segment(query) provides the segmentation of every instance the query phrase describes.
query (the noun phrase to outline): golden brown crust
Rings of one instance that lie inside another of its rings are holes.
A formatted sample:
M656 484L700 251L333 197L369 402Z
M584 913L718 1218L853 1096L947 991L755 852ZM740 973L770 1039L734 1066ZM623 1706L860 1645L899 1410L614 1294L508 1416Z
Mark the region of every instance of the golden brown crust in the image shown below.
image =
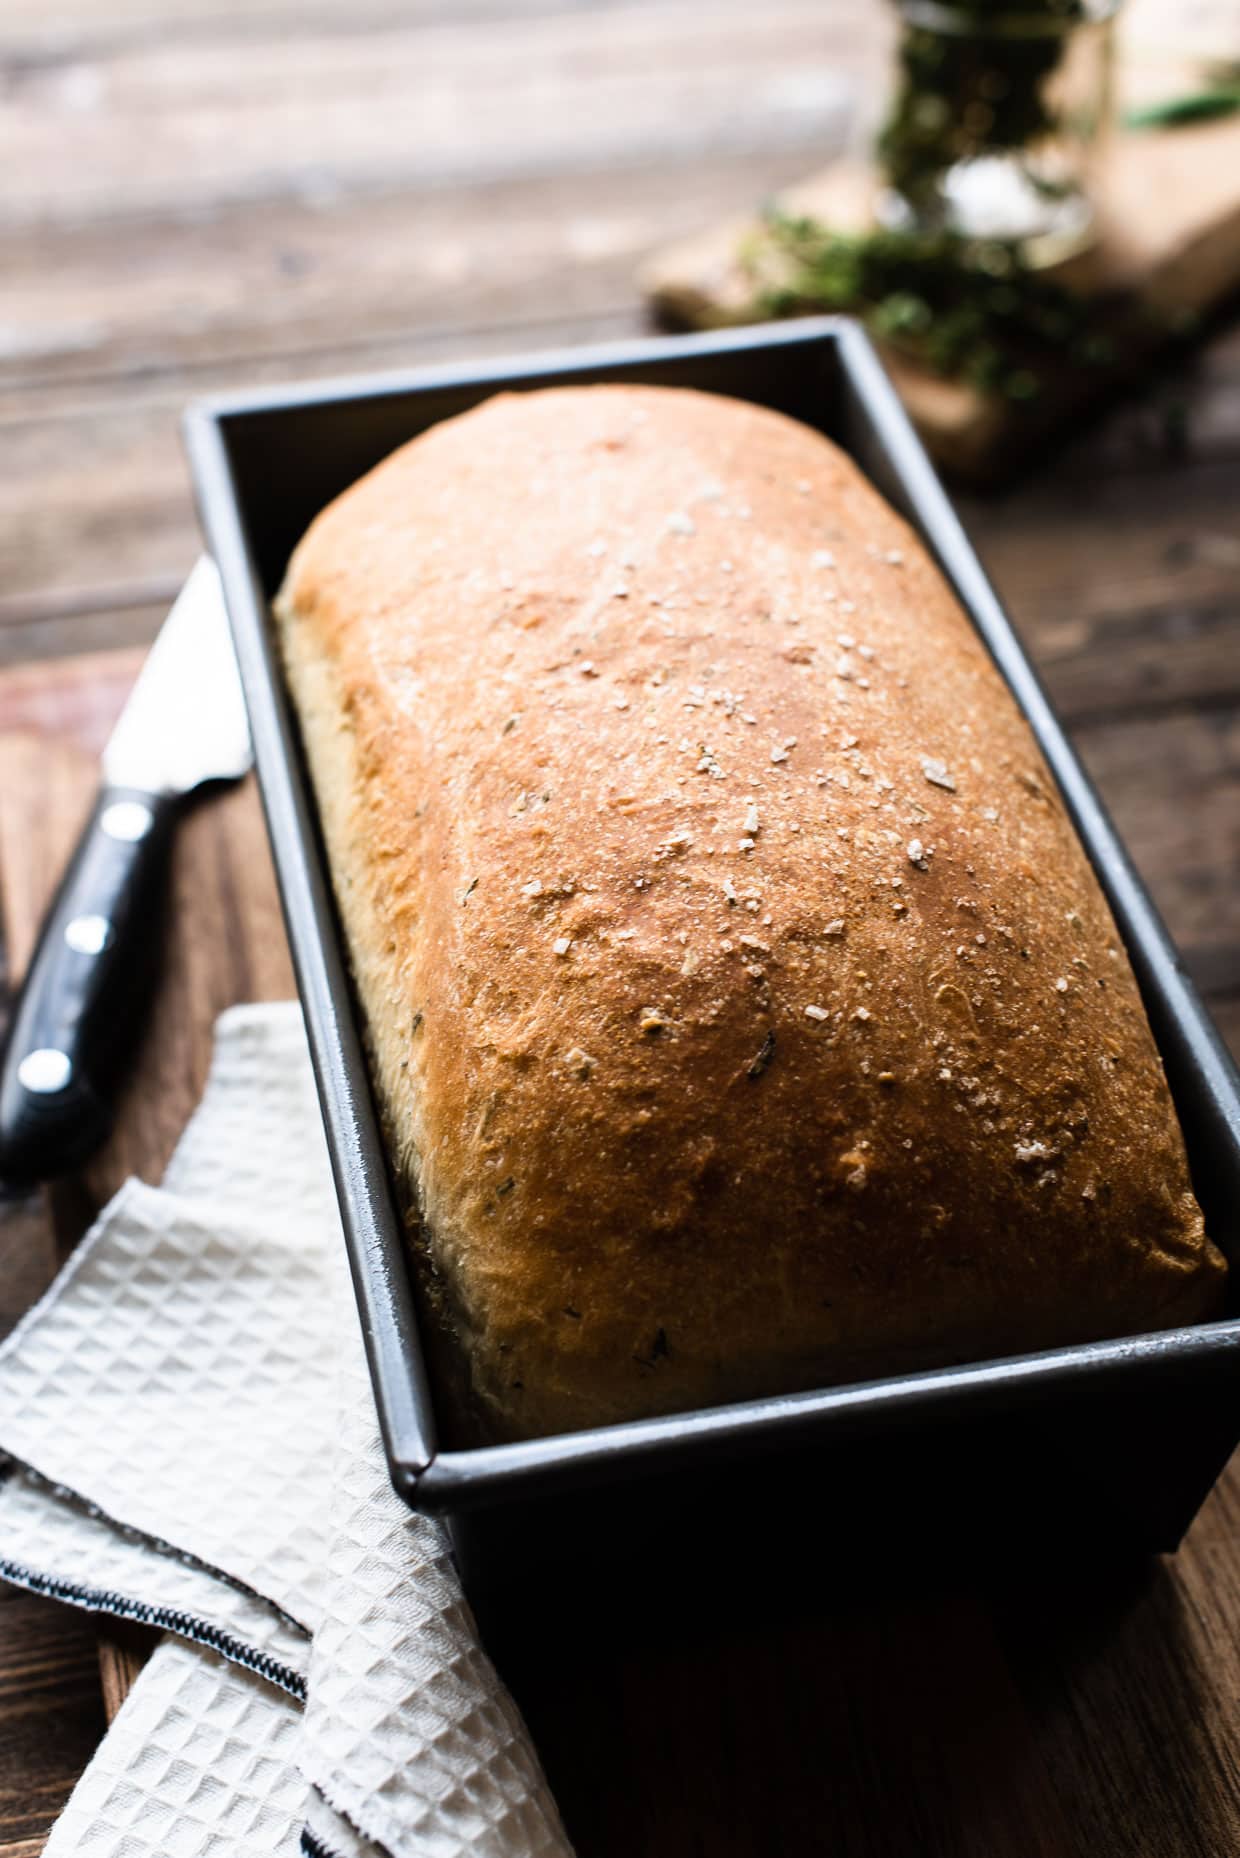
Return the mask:
M1013 700L923 549L838 449L765 409L682 391L597 386L498 398L406 446L322 513L297 551L277 608L398 1170L424 1214L422 1285L475 1426L500 1437L536 1434L951 1359L988 1356L1193 1320L1215 1306L1225 1266L1203 1232L1161 1066L1107 908Z

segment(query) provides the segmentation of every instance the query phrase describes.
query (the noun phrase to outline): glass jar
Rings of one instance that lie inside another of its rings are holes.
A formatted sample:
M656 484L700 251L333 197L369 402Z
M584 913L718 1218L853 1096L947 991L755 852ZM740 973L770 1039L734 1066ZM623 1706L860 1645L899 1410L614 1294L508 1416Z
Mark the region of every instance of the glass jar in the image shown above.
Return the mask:
M969 240L1009 243L1029 266L1055 263L1088 245L1095 229L1089 184L1111 108L1112 24L1120 0L895 0L902 21L896 95L877 148L885 185L878 204L879 219L891 229L954 233Z

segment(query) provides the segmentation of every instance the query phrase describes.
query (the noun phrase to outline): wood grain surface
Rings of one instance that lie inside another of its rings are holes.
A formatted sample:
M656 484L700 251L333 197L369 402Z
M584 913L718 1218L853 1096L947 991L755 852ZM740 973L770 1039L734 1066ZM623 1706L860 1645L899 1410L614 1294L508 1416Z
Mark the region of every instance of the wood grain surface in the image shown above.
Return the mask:
M176 423L187 398L214 387L626 334L642 327L633 271L643 254L786 183L855 143L875 114L888 19L876 0L773 0L761 10L728 0L179 0L10 0L0 15L0 917L10 989L91 790L94 754L198 542ZM757 1580L706 1627L632 1644L608 1629L608 1594L590 1616L534 1623L515 1639L512 1674L583 1858L830 1853L867 1858L1210 1858L1240 1850L1240 1475L1233 1464L1174 1561L1097 1570L1063 1562L1017 1576L975 1565L932 1587L917 1578L917 1519L910 1519L908 1584L770 1610ZM1159 376L1001 497L964 499L964 516L1233 1049L1240 1038L1240 335L1223 318L1197 359ZM177 843L173 922L161 995L113 1146L78 1181L0 1206L0 1326L14 1322L121 1177L157 1174L203 1082L213 1016L233 1000L288 994L291 982L255 792L248 785L197 806ZM0 1858L34 1853L142 1656L144 1642L0 1587ZM738 1516L760 1547L755 1570L778 1583L770 1521Z

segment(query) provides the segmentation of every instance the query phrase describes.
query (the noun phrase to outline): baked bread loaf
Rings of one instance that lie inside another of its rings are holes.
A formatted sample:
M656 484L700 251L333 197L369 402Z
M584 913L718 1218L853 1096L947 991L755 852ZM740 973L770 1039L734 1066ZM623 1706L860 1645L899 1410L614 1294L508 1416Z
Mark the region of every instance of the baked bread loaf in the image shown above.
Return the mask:
M1172 1105L1135 984L1103 898L1016 704L923 547L833 444L775 412L687 391L601 385L499 397L407 444L321 514L297 550L276 607L397 1175L407 1200L417 1280L454 1438L522 1437L922 1366L1177 1325L1215 1309L1226 1267L1203 1230Z

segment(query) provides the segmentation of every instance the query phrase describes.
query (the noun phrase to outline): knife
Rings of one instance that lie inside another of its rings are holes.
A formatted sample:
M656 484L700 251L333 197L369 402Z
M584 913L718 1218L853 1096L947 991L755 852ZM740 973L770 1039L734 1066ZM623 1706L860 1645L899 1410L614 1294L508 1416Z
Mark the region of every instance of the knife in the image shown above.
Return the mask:
M94 807L43 926L17 1003L0 1074L0 1182L19 1187L61 1175L87 1158L110 1130L116 1097L158 970L169 851L174 823L187 797L206 782L238 779L252 763L246 712L217 569L205 556L195 565L165 621L102 755L102 781Z

